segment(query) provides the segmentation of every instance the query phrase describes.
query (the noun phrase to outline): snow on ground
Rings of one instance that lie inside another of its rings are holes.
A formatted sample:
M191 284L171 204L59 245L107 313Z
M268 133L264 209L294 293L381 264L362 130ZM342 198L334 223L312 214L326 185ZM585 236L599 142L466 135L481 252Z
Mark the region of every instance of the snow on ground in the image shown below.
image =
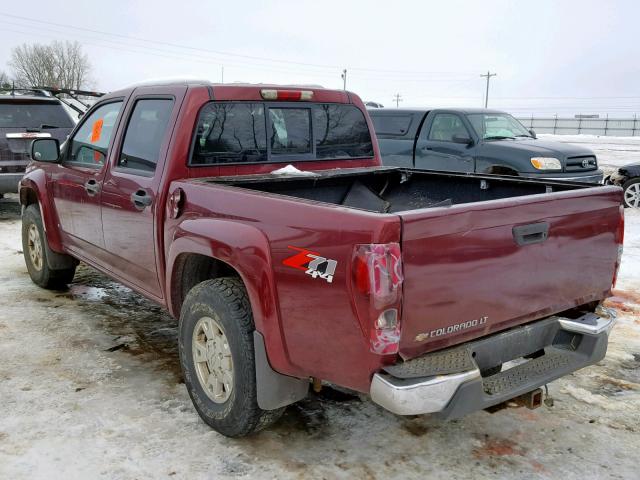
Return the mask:
M273 428L249 438L233 440L218 435L202 423L192 407L181 378L176 351L176 324L161 309L89 268L81 267L69 291L47 292L30 283L21 253L19 207L12 197L0 202L0 398L0 479L211 479L216 478L303 479L401 478L470 479L487 478L530 479L637 478L637 453L640 448L640 211L627 211L625 251L617 291L608 302L621 314L604 361L548 385L556 404L532 411L522 408L507 408L493 413L477 412L462 419L444 423L425 416L398 417L379 408L366 398L328 389L288 409L283 419Z

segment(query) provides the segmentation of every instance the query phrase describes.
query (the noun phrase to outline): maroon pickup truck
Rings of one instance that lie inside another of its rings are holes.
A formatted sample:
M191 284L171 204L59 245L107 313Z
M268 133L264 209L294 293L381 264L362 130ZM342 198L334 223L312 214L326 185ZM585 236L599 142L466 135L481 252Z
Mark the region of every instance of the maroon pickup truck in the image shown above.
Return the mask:
M32 162L20 186L25 260L33 282L48 289L71 283L78 260L87 263L168 309L179 321L179 352L186 385L199 416L214 429L228 436L243 436L278 419L284 407L307 396L311 379L370 394L373 401L399 415L433 413L449 419L537 390L550 381L604 358L614 316L601 305L615 283L622 249L623 221L621 188L481 175L429 172L381 166L376 138L362 101L353 93L316 88L176 82L130 88L105 95L83 118L61 149L54 138L34 140L31 147Z

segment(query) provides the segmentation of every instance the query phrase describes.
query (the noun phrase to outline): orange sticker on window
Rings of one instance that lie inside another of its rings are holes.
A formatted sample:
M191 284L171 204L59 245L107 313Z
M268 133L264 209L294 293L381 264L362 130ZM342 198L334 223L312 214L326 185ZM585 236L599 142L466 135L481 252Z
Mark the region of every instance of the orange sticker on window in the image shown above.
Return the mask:
M94 122L92 129L91 139L91 143L95 143L99 141L101 136L101 133L103 125L103 119L101 118Z

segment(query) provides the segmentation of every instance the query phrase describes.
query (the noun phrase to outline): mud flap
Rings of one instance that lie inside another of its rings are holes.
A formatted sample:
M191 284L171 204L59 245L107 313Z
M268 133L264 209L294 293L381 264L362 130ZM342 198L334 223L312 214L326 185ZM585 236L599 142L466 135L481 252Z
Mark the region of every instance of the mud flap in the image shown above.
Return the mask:
M47 263L50 269L55 270L62 270L74 267L74 266L78 265L79 261L73 257L68 255L55 252L51 250L45 236L45 244Z
M309 380L283 375L273 370L268 361L263 336L258 332L254 330L254 343L256 374L257 392L257 401L260 408L264 410L274 410L294 403L306 397L309 389Z

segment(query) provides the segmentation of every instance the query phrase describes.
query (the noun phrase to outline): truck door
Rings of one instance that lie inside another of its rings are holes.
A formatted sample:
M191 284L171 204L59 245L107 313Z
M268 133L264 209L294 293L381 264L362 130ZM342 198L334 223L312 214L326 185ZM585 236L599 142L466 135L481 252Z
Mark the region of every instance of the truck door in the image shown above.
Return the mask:
M415 168L420 169L459 172L474 172L474 161L471 144L472 138L461 117L454 113L434 113L432 118L425 121L416 143L415 158Z
M106 162L113 143L113 133L118 122L123 103L123 99L116 99L100 105L84 118L80 126L66 143L62 153L61 167L52 170L51 183L53 200L63 234L71 249L90 260L97 260L103 255L104 243L100 206L101 193Z
M137 89L125 113L125 130L118 138L116 154L109 170L105 175L101 205L105 247L109 254L111 269L125 280L157 297L162 297L160 282L157 273L157 247L159 238L155 220L163 208L158 192L173 123L186 89L182 88L163 89L161 94L151 93L160 89Z

